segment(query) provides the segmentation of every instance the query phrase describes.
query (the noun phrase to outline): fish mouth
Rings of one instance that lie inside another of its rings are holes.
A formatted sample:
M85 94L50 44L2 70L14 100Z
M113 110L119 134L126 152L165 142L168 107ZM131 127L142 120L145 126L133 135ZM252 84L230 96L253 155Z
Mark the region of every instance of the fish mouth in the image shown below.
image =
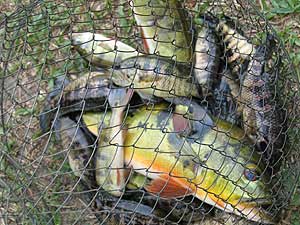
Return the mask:
M236 206L237 210L244 216L250 220L258 222L265 224L275 224L275 219L270 211L270 206L273 202L269 199L263 198L259 198L255 199L250 199L252 200L246 199L247 200L242 199L240 203Z

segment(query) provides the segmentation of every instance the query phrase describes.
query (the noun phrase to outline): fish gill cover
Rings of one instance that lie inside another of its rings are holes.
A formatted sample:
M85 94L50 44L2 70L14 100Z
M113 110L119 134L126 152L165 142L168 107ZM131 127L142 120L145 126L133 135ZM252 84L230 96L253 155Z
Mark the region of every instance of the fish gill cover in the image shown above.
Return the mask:
M286 224L298 192L300 170L299 159L299 81L283 44L266 19L250 1L187 1L163 0L93 1L74 0L70 1L37 1L18 7L13 14L1 16L0 39L1 62L0 191L0 224L236 224Z

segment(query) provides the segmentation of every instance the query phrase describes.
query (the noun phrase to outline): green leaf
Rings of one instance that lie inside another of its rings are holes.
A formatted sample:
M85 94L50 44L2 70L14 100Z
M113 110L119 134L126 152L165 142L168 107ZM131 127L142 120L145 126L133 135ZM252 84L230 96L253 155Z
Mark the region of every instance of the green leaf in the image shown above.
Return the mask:
M287 0L288 3L290 7L295 8L295 2L292 0Z
M291 205L298 206L300 206L300 190L297 192L296 192L292 198Z
M32 109L28 108L20 108L16 110L15 113L17 116L24 116L32 114L33 110L32 112Z
M294 8L294 12L300 12L300 3Z
M280 1L279 4L281 8L286 8L286 9L290 8L289 4L285 1Z
M201 4L198 4L199 6L199 15L201 12L201 14L205 12L205 10L206 12L210 4L208 3L210 2L206 2L200 5Z
M48 83L48 87L51 91L54 87L54 80L55 82L54 78L50 78L52 79L49 79Z
M300 219L299 212L298 214L295 210L292 214L291 225L300 225Z
M293 9L283 8L279 8L271 10L271 12L279 14L289 14L294 12L294 10Z
M275 15L276 17L276 13L268 12L266 15L267 19L269 20L273 18Z
M280 8L279 4L275 1L277 0L271 0L271 4L275 7L273 8Z
M264 11L269 11L269 8L266 2L266 0L261 0L261 1Z

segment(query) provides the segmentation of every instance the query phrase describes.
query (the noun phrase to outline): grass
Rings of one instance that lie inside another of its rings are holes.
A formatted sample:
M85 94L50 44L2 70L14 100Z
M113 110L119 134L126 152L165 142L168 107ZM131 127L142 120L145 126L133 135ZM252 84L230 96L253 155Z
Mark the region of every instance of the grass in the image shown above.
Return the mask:
M276 29L277 33L286 47L286 49L295 67L296 72L300 81L300 0L273 0L269 1L263 0L260 3L261 9L275 29ZM296 187L294 196L291 203L291 210L288 214L289 220L288 222L294 225L300 225L300 219L299 215L300 209L300 180L299 178L297 187Z
M65 35L70 31L83 31L95 29L108 35L112 35L116 32L122 35L132 32L131 27L132 21L128 19L130 14L122 4L116 7L109 1L90 1L89 10L84 0L75 0L73 1L47 1L47 12L37 8L34 13L26 22L28 30L25 30L18 20L10 21L7 25L8 33L5 37L7 41L1 44L8 47L15 38L13 49L14 53L10 55L5 51L2 56L11 60L7 69L8 81L5 108L8 110L5 117L7 121L7 127L0 127L0 137L6 132L8 140L5 151L11 154L16 160L15 164L22 168L18 174L18 180L15 176L16 169L9 163L0 158L0 182L3 177L16 186L4 193L0 191L1 199L8 198L13 190L16 195L22 195L27 198L28 208L33 210L22 220L23 224L34 224L30 219L30 215L37 215L34 220L36 224L46 224L49 218L52 218L53 224L70 224L76 208L71 208L71 204L82 208L79 202L71 200L62 206L62 210L52 214L63 201L68 191L73 188L77 180L71 173L67 162L61 165L65 158L64 153L57 153L63 147L48 135L42 137L39 130L38 117L40 110L39 106L43 104L46 95L53 87L56 77L65 76L67 70L79 74L89 66L76 52L72 51L70 42ZM300 78L300 26L299 21L300 3L296 0L274 0L270 1L262 0L257 4L276 30L286 48ZM300 198L300 182L291 204L291 208L287 215L287 220L294 225L299 224ZM6 1L0 0L0 11L9 15L17 8L16 4L22 1ZM36 186L25 187L26 193L24 194L24 183L30 176L34 177ZM11 213L17 214L24 211L15 204L11 204L9 209ZM111 29L112 17L112 10L117 16L114 22L121 24L119 29ZM38 205L41 209L34 211L34 203L39 197L43 198ZM100 24L92 23L92 19L104 21ZM0 29L1 43L4 38L3 29ZM44 150L49 138L50 145ZM21 51L26 43L26 52ZM19 26L20 34L15 30ZM28 32L26 37L21 35ZM4 14L1 14L0 18L4 18ZM4 74L1 70L0 77ZM73 26L69 26L72 20Z
M285 45L290 57L292 61L295 66L299 79L300 79L300 22L300 0L270 0L272 1L260 0L260 6L262 11L276 30L279 36Z

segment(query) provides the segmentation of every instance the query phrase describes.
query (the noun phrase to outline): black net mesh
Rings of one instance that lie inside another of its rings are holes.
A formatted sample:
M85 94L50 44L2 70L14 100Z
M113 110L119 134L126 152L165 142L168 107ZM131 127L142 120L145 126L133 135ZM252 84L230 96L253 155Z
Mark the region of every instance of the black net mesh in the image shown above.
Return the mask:
M290 202L299 181L299 82L283 46L266 19L261 15L250 1L206 1L144 0L118 1L71 0L67 1L37 1L18 8L13 14L1 17L1 113L0 136L0 224L251 224L286 223Z

